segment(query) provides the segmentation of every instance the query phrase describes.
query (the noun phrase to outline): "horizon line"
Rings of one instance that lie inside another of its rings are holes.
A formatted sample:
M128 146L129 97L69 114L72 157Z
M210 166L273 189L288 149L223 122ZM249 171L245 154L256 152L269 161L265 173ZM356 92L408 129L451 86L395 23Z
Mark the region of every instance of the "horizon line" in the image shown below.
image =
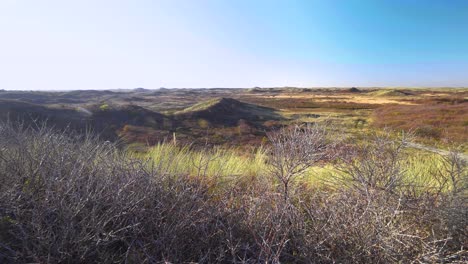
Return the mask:
M244 89L282 89L286 88L293 89L345 89L349 88L372 89L459 89L468 88L468 86L264 86L266 87L258 86L252 87L169 87L147 88L143 87L127 88L94 88L72 89L0 89L0 91L36 91L53 92L76 91L86 91L93 90L97 91L128 90L134 90L141 89L150 90L171 89L175 90L180 89L180 90L185 89Z

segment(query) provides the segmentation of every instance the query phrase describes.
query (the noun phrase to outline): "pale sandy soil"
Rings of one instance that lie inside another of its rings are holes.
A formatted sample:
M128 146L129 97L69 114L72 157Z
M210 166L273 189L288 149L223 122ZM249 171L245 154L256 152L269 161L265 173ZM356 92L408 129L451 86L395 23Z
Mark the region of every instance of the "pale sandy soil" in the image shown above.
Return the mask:
M282 95L268 96L264 96L270 98L283 98L308 99L312 99L323 102L330 101L337 101L351 103L356 103L377 104L391 104L412 105L416 104L409 102L387 97L374 97L362 95L363 96L357 95L315 95L293 94L280 94Z

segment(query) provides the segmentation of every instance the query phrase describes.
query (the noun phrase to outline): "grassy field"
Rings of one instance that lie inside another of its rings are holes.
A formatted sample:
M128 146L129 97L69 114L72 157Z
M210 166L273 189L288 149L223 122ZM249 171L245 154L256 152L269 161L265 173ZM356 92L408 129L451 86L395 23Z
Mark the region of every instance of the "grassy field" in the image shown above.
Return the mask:
M147 153L138 156L151 161L157 171L164 174L182 174L196 176L201 176L209 178L216 177L214 178L230 179L240 177L255 177L259 176L266 171L266 154L264 148L259 148L250 154L237 149L228 149L219 147L208 150L199 150L191 149L187 146L179 147L171 143L163 143L150 148Z
M169 175L186 175L194 177L202 177L207 180L228 181L241 181L245 178L265 177L272 168L268 161L268 151L267 147L261 147L250 153L246 153L244 149L226 148L219 148L198 150L187 147L178 147L171 143L164 143L154 146L144 153L134 153L135 157L149 161L158 173ZM446 169L446 162L443 156L433 153L407 148L404 154L404 163L402 167L403 179L408 184L431 189L441 188L448 192L451 186L445 186L436 175L443 174ZM300 185L309 186L336 187L340 184L336 179L343 179L347 176L332 163L324 163L319 165L312 166L306 170L297 178L296 183Z

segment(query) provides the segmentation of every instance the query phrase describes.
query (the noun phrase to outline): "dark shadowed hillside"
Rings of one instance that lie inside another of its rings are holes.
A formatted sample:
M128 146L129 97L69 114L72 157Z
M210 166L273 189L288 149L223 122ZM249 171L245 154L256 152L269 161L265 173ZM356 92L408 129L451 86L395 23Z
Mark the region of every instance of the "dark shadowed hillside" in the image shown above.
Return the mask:
M231 98L218 98L199 103L183 110L175 113L175 118L178 120L196 120L201 119L206 121L215 126L236 126L241 119L249 122L263 122L269 120L280 120L281 116L277 114L275 110L271 108L256 105L242 102Z
M117 139L118 131L127 125L146 127L154 129L172 129L173 123L171 119L163 115L135 105L114 106L102 105L95 105L85 108L81 107L71 108L55 107L40 105L14 100L0 100L0 120L5 121L9 120L14 121L21 121L28 125L34 125L34 123L46 123L49 125L60 129L67 128L80 131L91 129L106 139Z
M103 105L90 107L92 113L92 122L93 128L106 134L108 138L117 138L118 131L122 130L125 127L145 127L152 130L172 130L174 125L171 119L161 114L144 108L139 106L134 105L114 106Z
M97 125L102 125L120 127L126 125L145 126L155 128L163 128L171 123L167 117L161 114L144 108L139 106L134 105L116 106L97 106L89 107L92 113L92 118Z
M55 108L14 100L0 100L0 120L20 121L24 122L28 125L35 123L41 123L46 121L49 124L57 128L71 127L72 128L83 128L89 120L89 113L77 110L62 108Z
M106 90L74 90L76 91L56 92L28 91L5 91L0 94L0 99L11 99L23 101L31 103L40 104L74 104L87 103L91 101L106 100L117 98L120 96L125 96L125 93L117 92Z

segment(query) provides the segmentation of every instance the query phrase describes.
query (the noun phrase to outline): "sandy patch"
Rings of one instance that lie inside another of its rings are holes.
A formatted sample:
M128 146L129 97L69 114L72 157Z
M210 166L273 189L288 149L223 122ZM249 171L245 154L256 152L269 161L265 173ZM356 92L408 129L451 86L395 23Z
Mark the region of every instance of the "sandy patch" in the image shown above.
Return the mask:
M389 98L371 97L367 96L351 95L345 95L341 94L335 95L315 95L293 94L281 94L279 95L270 95L258 96L264 98L274 98L307 99L312 99L321 102L333 101L340 102L352 103L369 104L389 104L412 105L416 104L411 102L405 101L401 101L397 99Z

